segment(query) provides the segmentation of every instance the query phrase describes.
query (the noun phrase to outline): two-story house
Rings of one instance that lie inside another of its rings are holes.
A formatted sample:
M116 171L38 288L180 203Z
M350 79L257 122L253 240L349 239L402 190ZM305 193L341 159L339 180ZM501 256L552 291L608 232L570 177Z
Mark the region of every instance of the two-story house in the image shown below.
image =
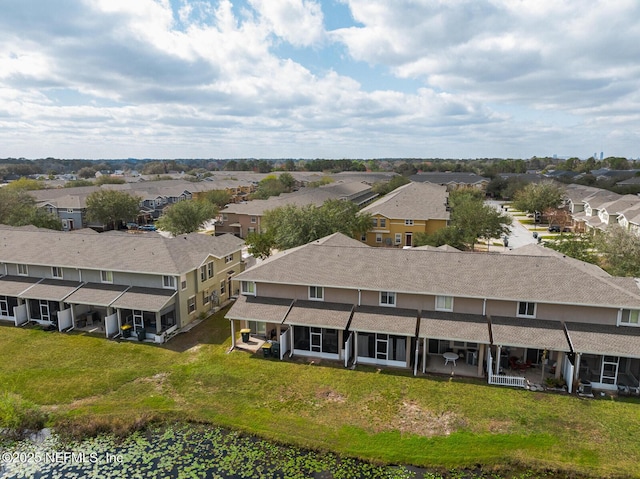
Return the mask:
M570 388L579 381L590 381L595 388L612 389L624 384L637 387L640 376L640 288L633 278L612 277L599 268L558 254L484 254L426 249L371 248L338 233L303 246L285 251L247 270L236 278L240 282L241 296L228 312L234 344L236 327L249 328L254 334L278 340L281 354L345 361L345 365L361 363L409 368L418 371L442 372L443 366L454 367L457 374L481 377L486 375L490 383L525 387L526 382L519 369L538 368L536 376L546 373L565 379Z
M80 329L98 332L110 338L129 332L144 339L162 342L170 335L229 299L234 293L231 281L244 267L241 257L242 241L230 235L215 237L198 234L183 235L173 238L165 238L159 235L135 236L119 233L102 234L79 232L72 234L28 227L17 228L0 226L0 320L9 321L18 326L32 322L66 331Z
M372 214L373 220L372 229L359 239L371 246L384 246L391 247L414 246L414 236L418 233L432 233L446 226L450 217L448 205L448 192L446 187L429 183L419 183L411 182L396 189L374 202L364 207L360 212Z

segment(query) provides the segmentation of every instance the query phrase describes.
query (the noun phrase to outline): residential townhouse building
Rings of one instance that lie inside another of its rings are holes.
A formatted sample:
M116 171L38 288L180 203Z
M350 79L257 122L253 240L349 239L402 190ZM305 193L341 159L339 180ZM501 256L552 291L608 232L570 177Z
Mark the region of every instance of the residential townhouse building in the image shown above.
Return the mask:
M450 191L461 188L472 187L484 191L491 180L473 173L457 172L421 172L414 175L410 176L411 182L428 183L444 186Z
M198 234L183 235L173 238L165 238L159 235L135 236L115 232L99 234L79 231L73 234L27 227L20 228L0 226L0 320L20 326L32 322L63 331L78 329L96 332L111 338L130 332L141 339L163 342L172 334L226 301L235 294L231 279L244 268L241 256L242 241L231 235L216 237Z
M263 200L254 200L244 203L231 204L221 211L216 226L216 234L230 233L242 238L253 232L259 233L264 231L262 220L265 213L270 210L287 205L303 206L310 205L320 206L327 200L336 199L346 201L351 201L359 205L364 205L374 199L378 195L372 192L370 185L360 182L342 181L318 187L306 187L292 193L283 194Z
M599 268L555 253L535 254L525 250L518 254L497 254L418 249L371 248L338 233L309 244L280 253L247 270L236 278L241 284L241 295L225 316L231 321L233 346L238 345L237 328L248 328L255 336L278 341L280 358L289 355L344 361L345 366L363 364L408 368L417 372L453 372L449 359L454 361L456 374L487 378L490 383L525 387L527 382L521 370L531 366L537 377L544 375L565 379L570 391L579 383L590 383L597 388L637 387L640 376L640 290L634 278L612 277Z
M372 214L373 219L372 229L359 239L370 246L400 247L413 246L416 233L432 233L447 226L450 215L448 204L448 191L446 187L429 183L418 183L412 182L398 188L374 202L364 207L360 212Z

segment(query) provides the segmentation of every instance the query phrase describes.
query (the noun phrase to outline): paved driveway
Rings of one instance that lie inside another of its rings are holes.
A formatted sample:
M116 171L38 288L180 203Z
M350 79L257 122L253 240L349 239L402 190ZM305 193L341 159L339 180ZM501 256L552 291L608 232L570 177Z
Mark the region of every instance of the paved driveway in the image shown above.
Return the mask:
M511 232L508 237L509 249L517 248L529 244L536 244L537 240L533 237L532 233L513 216L511 215L513 222L511 226ZM504 212L502 208L503 201L487 200L486 203L500 211ZM542 226L538 228L539 233L544 233L544 229ZM502 248L493 248L494 251L500 251ZM509 211L506 212L510 215Z

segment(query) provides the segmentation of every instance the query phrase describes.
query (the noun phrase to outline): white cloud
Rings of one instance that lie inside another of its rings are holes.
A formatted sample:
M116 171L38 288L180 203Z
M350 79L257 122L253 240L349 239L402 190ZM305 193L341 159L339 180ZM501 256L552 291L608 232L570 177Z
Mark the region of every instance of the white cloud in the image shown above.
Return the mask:
M324 38L323 15L320 4L313 0L250 0L251 5L256 9L265 23L270 26L274 34L295 46L309 46L318 45Z

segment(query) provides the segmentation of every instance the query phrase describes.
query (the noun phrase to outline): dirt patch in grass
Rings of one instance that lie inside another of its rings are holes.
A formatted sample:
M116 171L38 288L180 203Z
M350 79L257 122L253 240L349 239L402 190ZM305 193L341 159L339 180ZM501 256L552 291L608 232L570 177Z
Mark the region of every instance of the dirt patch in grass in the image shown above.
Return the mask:
M457 429L463 421L454 412L448 411L437 413L424 408L415 402L411 401L402 401L398 408L394 418L391 420L378 420L375 416L373 419L373 428L375 432L394 430L398 431L403 434L411 434L425 437L444 436L449 435Z
M316 392L316 396L318 399L322 399L328 402L338 403L342 403L346 401L346 397L335 391L328 388L324 388Z

